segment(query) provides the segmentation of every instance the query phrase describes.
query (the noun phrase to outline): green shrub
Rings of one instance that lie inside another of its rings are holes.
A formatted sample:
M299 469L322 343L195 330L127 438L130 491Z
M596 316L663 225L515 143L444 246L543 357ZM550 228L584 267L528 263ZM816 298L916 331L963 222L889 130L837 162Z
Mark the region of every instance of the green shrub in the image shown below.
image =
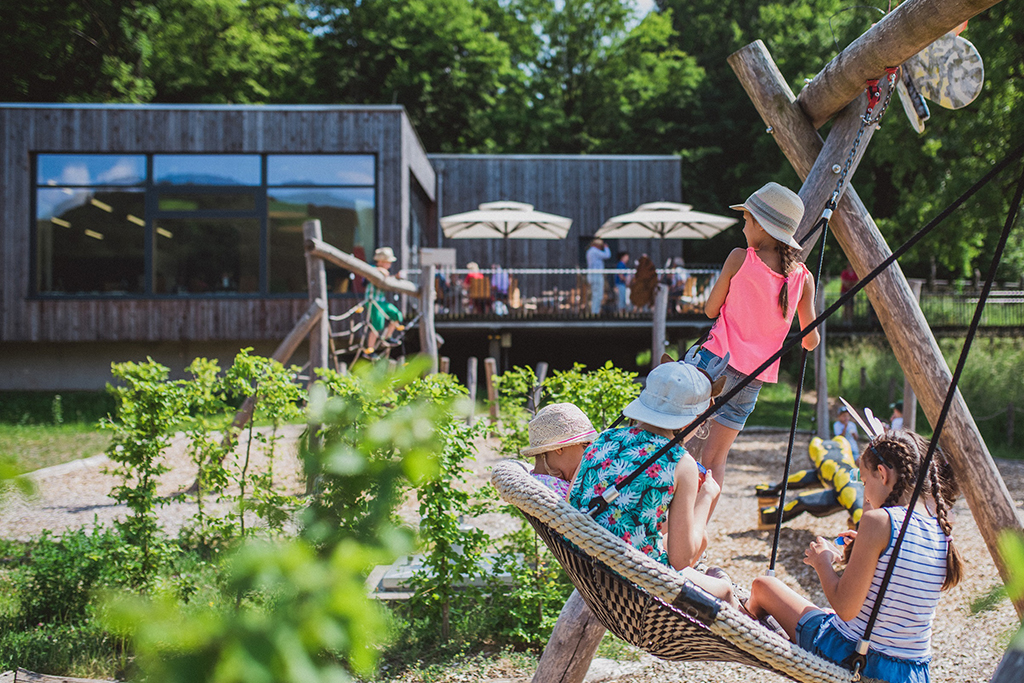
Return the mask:
M124 641L104 628L97 620L89 619L74 624L58 623L41 623L21 629L0 629L0 670L11 670L19 667L35 671L44 671L52 675L98 676L124 678L125 670Z
M120 558L124 556L124 546L118 534L111 529L99 527L90 531L83 529L65 531L58 539L47 531L23 546L16 568L11 572L9 588L17 601L17 609L5 619L9 628L20 629L38 624L71 625L80 623L86 618L93 591L101 587L122 583L124 579Z

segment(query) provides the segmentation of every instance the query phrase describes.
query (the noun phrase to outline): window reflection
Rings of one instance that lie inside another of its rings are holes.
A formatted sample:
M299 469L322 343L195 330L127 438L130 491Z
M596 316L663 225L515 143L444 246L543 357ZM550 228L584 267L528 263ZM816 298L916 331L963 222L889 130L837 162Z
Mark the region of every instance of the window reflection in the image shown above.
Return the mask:
M267 179L268 185L311 185L315 186L334 185L353 185L370 186L374 185L374 157L370 155L269 155L268 160Z
M255 195L251 191L247 193L195 193L191 194L178 192L173 193L161 192L158 201L158 211L200 211L207 210L230 211L255 211L256 205Z
M38 292L77 294L136 294L144 292L144 193L140 190L110 189L40 189L37 193L36 235L37 255L37 288Z
M153 169L154 183L173 185L235 185L252 186L261 184L261 167L259 155L228 155L206 154L171 155L162 154L153 156Z
M374 237L375 191L371 188L291 188L268 190L270 292L275 293L295 293L307 291L302 225L305 220L320 219L324 241L342 250L363 258L374 250ZM349 272L328 265L328 290L337 293L351 291Z
M236 293L253 293L259 291L259 221L255 219L160 219L155 226L155 292L161 294Z
M74 155L40 154L37 157L37 182L39 186L135 185L143 183L146 177L146 162L145 155Z

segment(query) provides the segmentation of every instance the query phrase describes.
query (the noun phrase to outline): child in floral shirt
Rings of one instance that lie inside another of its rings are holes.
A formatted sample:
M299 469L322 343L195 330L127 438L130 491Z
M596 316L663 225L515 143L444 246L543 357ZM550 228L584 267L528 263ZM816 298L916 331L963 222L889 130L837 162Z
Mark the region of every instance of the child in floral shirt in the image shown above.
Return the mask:
M675 445L623 489L596 521L617 536L649 556L682 572L686 577L715 595L736 605L731 582L707 576L693 569L707 546L706 526L712 505L720 490L713 477L680 445ZM668 362L656 367L648 376L646 386L641 395L622 411L625 416L636 421L635 426L610 430L601 434L584 454L569 495L569 503L586 511L592 499L620 482L709 407L712 394L712 382L708 373L684 362Z

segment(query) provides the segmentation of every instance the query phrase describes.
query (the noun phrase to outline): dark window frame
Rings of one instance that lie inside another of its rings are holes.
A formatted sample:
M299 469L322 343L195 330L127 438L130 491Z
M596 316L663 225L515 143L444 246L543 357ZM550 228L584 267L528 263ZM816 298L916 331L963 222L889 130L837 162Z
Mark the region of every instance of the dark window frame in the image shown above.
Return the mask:
M242 153L213 151L203 152L93 152L44 150L29 152L30 193L29 212L30 247L29 252L29 299L62 300L103 300L112 301L156 299L165 300L212 299L288 299L305 298L306 293L270 293L270 237L268 209L268 194L273 189L297 189L297 185L268 183L268 158L275 155L316 157L323 156L369 157L372 161L373 184L323 184L314 187L329 189L371 189L373 193L373 237L375 246L380 240L380 154L372 152L326 152L302 154L287 151ZM144 194L145 220L143 247L144 292L125 294L51 292L39 291L38 234L37 226L38 194L39 189L62 188L88 189L108 186L100 183L89 185L51 185L38 182L39 156L112 156L145 156L146 176L144 182L122 186L141 190ZM155 271L157 242L155 238L156 224L160 219L177 219L229 218L256 219L259 223L259 290L255 292L185 293L156 293ZM259 156L261 181L259 185L216 185L155 183L153 173L154 158L161 155L188 156ZM254 209L250 211L232 210L164 211L159 210L159 196L167 192L182 194L250 194L255 198ZM331 298L349 296L345 294L330 294Z

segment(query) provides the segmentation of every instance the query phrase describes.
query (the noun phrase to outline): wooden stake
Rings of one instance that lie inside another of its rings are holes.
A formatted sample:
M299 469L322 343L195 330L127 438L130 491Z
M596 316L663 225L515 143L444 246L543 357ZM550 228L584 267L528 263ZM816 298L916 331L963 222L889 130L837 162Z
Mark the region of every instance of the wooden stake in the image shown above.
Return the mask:
M469 392L470 412L467 421L471 426L475 421L475 416L478 378L477 376L478 370L478 361L477 357L469 357L467 364L467 387Z
M598 646L605 632L605 628L593 615L578 592L574 589L560 613L550 639L539 661L532 683L582 683L585 677Z
M309 374L310 378L309 384L314 383L316 376L316 370L328 367L329 338L329 315L324 315L318 319L318 324L309 334L310 342L309 357L310 369ZM318 300L323 301L329 311L329 302L327 292L325 265L322 259L307 251L305 258L307 271L308 297L311 304ZM318 219L303 221L303 234L305 239L318 241L322 239L321 223Z
M420 321L419 328L421 351L429 357L431 362L431 374L437 374L439 369L438 358L438 345L434 322L434 314L436 295L436 290L433 284L435 277L436 266L431 264L423 267L421 275Z
M439 359L439 372L447 375L450 371L450 358L446 356L441 356Z
M952 375L898 264L893 264L865 288L894 352L930 420L937 421ZM997 568L1005 583L1010 579L1007 567L999 552L998 539L1003 530L1022 531L1014 503L961 395L957 391L951 406L941 440ZM757 41L732 54L728 60L767 125L773 129L777 141L801 177L807 176L824 144L808 120L797 110L794 96L761 42ZM829 225L857 273L866 273L892 253L851 184ZM805 205L821 206L825 199L804 197ZM1024 615L1024 597L1013 601L1019 615ZM786 125L802 117L803 124ZM838 120L830 133L830 139L840 124Z
M496 359L492 357L487 357L484 362L485 370L485 382L489 407L489 413L492 422L497 420L499 416L499 410L497 390L494 378L497 373L497 363Z
M658 366L665 349L667 314L669 291L669 287L663 283L659 283L656 288L653 313L651 367L652 369Z

